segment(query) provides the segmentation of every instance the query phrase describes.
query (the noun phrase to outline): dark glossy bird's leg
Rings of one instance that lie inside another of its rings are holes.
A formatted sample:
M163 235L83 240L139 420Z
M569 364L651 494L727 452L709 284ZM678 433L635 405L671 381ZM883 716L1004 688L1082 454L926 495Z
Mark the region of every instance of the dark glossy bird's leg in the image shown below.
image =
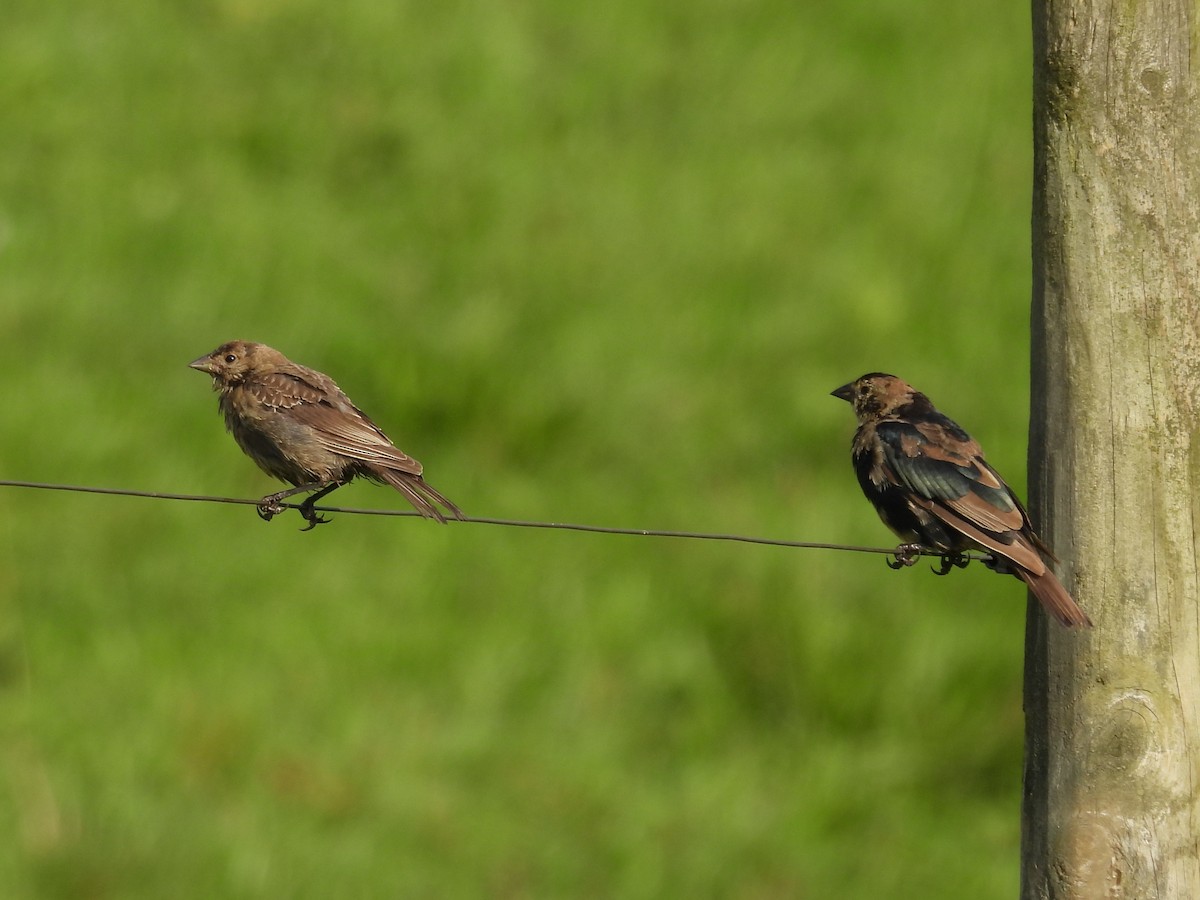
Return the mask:
M984 566L993 571L1002 574L1016 574L1013 565L1007 560L995 554L990 554L981 560Z
M312 530L316 525L328 523L330 520L315 513L314 507L315 503L346 483L345 481L334 481L324 485L321 489L306 499L300 506L299 511L309 524L302 531Z
M897 546L893 553L894 560L886 560L888 566L895 570L914 565L921 554L924 548L921 544L913 543L907 543Z
M964 568L970 563L970 557L963 553L957 551L944 554L940 557L941 564L940 567L932 570L936 575L943 576L948 574L953 567Z
M317 482L301 485L263 497L259 502L257 506L258 513L263 520L269 521L275 516L285 511L286 506L281 502L289 497L326 486L329 482Z

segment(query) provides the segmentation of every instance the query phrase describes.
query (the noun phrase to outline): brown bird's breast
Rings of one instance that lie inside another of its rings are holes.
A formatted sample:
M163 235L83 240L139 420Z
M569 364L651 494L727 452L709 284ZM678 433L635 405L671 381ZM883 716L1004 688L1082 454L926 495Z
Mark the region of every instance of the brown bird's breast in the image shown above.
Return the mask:
M254 460L264 472L276 478L296 485L337 479L347 473L347 460L329 449L313 427L287 409L276 407L264 402L251 390L242 385L236 385L221 393L220 406L228 429L244 452Z

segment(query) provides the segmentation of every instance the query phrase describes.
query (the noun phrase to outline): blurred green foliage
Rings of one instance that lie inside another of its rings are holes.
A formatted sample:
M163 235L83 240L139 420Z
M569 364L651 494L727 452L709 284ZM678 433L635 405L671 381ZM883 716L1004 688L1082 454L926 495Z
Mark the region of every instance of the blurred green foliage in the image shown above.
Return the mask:
M981 439L994 463L1020 484L1027 412L1029 41L1025 7L708 1L608 4L271 0L10 1L0 34L0 366L9 387L0 438L0 477L256 497L275 489L225 436L206 382L184 364L228 338L260 339L333 376L468 513L889 545L892 540L861 497L847 461L852 414L828 391L867 370L893 371L916 383ZM876 556L349 517L304 535L294 514L264 525L250 509L5 489L0 524L0 885L14 898L301 897L1011 897L1017 884L1024 595L1018 584L975 567L939 580L924 567L892 574ZM338 493L338 504L402 507L399 496L363 483Z

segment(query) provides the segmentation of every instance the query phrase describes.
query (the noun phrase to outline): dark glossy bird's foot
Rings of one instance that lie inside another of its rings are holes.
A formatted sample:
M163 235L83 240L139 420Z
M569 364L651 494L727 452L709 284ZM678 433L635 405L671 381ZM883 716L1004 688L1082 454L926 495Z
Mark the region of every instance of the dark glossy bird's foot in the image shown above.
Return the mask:
M257 505L257 514L265 521L269 521L277 515L285 511L287 507L282 501L283 497L288 495L284 492L283 494L273 494L262 498Z
M894 570L913 566L919 558L924 548L920 544L910 543L897 546L893 553L894 560L886 560L888 566Z
M984 566L994 572L1001 574L1015 574L1015 570L1010 561L1002 557L993 554L986 557L981 560Z
M945 553L940 558L941 566L932 570L935 574L941 576L947 575L954 568L964 568L970 563L970 557L963 553L959 552Z

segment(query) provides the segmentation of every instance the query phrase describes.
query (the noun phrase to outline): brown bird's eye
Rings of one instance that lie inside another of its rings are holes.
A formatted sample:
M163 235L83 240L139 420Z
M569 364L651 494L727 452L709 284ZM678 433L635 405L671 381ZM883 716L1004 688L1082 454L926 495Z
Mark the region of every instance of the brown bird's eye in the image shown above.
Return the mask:
M227 354L224 359L225 362L231 364L236 361L237 358L235 354Z

